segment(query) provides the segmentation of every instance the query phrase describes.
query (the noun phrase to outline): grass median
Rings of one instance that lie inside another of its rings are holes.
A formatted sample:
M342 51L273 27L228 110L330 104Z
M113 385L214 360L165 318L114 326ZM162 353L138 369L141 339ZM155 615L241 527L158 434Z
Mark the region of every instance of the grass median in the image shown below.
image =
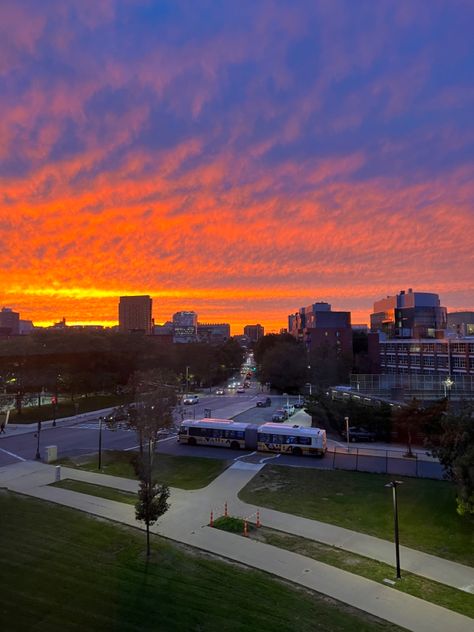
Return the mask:
M158 482L173 487L190 490L205 487L227 468L228 463L224 460L199 457L183 456L175 456L158 453L154 455L153 468L154 474ZM130 451L119 451L109 450L103 452L101 473L121 477L136 479L136 477L132 463L132 458L137 453ZM79 457L59 459L57 464L93 472L99 472L97 455L88 455Z
M356 472L319 470L310 468L295 468L269 465L260 471L239 493L239 497L246 502L336 525L388 540L393 540L393 525L392 492L384 486L391 479L386 475L372 474ZM402 477L396 477L404 483L398 489L400 541L403 545L468 565L474 565L474 520L459 516L456 512L455 496L456 492L454 485L448 482Z
M0 568L0 609L3 628L10 631L66 632L84 630L91 632L107 630L118 632L180 632L184 630L208 632L272 632L277 629L281 632L353 632L399 631L397 627L310 591L298 589L262 573L224 562L193 550L171 544L157 537L152 537L152 554L148 563L145 554L145 535L139 531L90 517L67 508L0 490L0 507L3 553Z
M137 502L138 498L137 493L128 492L121 490L104 486L71 479L65 479L51 484L51 486L98 497L133 505Z
M56 407L56 412L52 404L44 404L41 406L33 406L23 407L20 416L15 409L11 412L9 422L16 424L28 424L40 421L48 421L54 418L58 419L94 411L127 404L131 402L131 396L127 395L92 395L85 397L76 398L74 402L69 400L67 401L60 400Z

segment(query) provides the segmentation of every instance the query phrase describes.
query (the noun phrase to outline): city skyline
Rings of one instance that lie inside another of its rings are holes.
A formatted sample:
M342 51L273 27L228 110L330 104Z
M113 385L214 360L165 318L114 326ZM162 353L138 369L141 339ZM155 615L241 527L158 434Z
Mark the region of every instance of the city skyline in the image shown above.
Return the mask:
M179 310L195 309L203 321L230 322L234 334L253 320L272 332L286 326L287 314L318 299L330 302L334 310L351 311L353 323L368 322L373 300L409 287L439 293L449 311L474 310L473 107L472 4L432 1L429 13L424 2L281 2L224 4L97 2L92 12L82 1L38 3L3 2L0 11L1 104L0 195L0 301L40 325L65 317L72 323L116 324L116 301L118 296L148 294L155 300L154 317L160 323Z

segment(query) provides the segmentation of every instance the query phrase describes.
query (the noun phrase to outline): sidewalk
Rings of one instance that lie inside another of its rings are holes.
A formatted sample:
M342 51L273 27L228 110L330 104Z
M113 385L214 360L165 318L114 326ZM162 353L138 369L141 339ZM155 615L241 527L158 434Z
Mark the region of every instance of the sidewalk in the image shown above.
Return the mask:
M61 427L66 427L74 425L81 422L85 422L95 420L99 418L99 416L105 416L114 410L114 406L107 408L79 414L75 416L71 416L63 418L56 419L56 426ZM34 422L29 424L15 424L9 423L6 427L6 433L1 435L0 434L0 439L29 433L37 431L38 426L38 422ZM53 427L53 420L41 421L41 426L42 430Z
M231 512L237 507L250 512L254 507L236 500L236 494L263 465L238 461L204 489L192 491L171 489L171 508L151 531L170 539L181 542L264 571L327 595L386 620L416 632L465 632L472 630L472 619L347 572L285 550L207 527L210 509L215 509L226 501L231 501ZM47 485L54 480L55 467L33 462L24 462L0 468L0 485L16 491L83 511L131 526L142 528L135 520L132 506ZM302 531L306 534L310 526L317 531L318 539L323 525L330 533L335 527L264 509L263 522L270 527L272 521L288 532ZM133 492L137 486L136 481L76 470L62 468L62 478L75 478ZM426 564L426 558L431 558L442 567L449 569L451 565L465 571L472 577L472 569L419 553L421 562ZM342 530L352 543L355 550L358 533ZM416 553L408 549L403 549L402 559ZM377 543L391 544L371 538Z

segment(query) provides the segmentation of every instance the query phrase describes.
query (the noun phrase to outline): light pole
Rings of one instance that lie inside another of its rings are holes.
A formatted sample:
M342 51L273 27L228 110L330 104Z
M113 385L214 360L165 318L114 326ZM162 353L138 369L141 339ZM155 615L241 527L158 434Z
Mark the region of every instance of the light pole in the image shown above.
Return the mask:
M454 382L448 374L448 377L443 382L445 398L450 399L451 391L451 389L454 384Z
M393 480L384 486L388 488L392 488L393 501L394 523L395 546L396 552L396 575L397 579L401 579L400 568L399 538L398 515L397 491L397 487L403 483L402 481Z
M41 421L38 421L37 432L37 446L35 458L38 460L42 459L41 458L40 451L40 441L41 425Z
M350 436L349 423L349 417L347 416L343 419L345 420L346 430L347 449L348 453L349 451Z
M186 366L186 392L185 396L187 397L189 388L189 366Z
M101 469L102 457L101 453L102 451L102 424L103 418L101 415L99 418L99 435L98 456L98 467L99 471Z

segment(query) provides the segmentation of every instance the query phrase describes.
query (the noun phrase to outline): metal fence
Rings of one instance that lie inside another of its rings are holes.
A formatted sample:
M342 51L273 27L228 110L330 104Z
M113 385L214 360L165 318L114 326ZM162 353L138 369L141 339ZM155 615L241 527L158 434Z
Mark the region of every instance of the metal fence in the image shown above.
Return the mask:
M334 446L328 449L324 460L326 466L330 466L335 469L387 474L392 475L439 479L443 479L443 468L436 458L420 453L414 453L413 457L406 457L401 451L371 448L343 447Z

